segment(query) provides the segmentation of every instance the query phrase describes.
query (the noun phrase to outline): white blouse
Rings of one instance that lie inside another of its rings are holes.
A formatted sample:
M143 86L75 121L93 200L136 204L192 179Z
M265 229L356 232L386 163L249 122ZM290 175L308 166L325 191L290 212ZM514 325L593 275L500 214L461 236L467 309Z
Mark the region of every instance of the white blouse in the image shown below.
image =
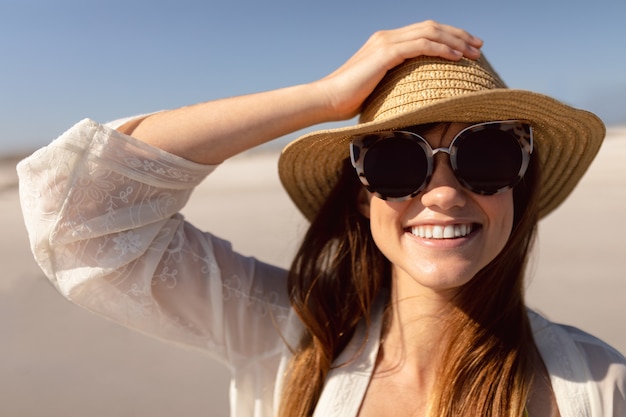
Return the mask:
M228 242L194 228L179 212L186 203L192 191L215 167L194 163L150 146L114 130L122 121L108 126L84 119L54 141L19 164L20 198L34 256L49 279L64 296L87 309L151 336L205 350L230 368L232 375L230 391L231 416L269 417L274 415L285 367L291 355L289 347L297 345L302 327L291 310L286 290L286 271L234 252ZM626 417L626 358L601 341L577 329L552 323L533 312L529 312L536 341L548 370L562 417L601 416ZM328 377L314 416L356 416L372 374L378 349L382 315L380 310L373 319L371 335L361 350L366 332L361 328L337 361L357 357L349 366L333 369Z

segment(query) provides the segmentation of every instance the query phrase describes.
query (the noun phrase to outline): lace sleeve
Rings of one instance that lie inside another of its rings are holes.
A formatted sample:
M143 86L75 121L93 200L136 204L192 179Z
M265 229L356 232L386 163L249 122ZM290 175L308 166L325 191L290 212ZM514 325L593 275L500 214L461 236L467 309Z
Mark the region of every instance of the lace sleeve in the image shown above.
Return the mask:
M231 362L236 355L252 356L264 354L275 347L277 337L268 337L288 314L286 297L281 286L284 281L284 271L233 253L228 243L198 230L186 222L178 212L187 202L192 190L214 167L197 164L159 150L90 120L84 120L73 127L47 147L40 150L19 164L20 200L34 256L49 279L63 295L77 304L133 328L157 337L209 350L220 359Z

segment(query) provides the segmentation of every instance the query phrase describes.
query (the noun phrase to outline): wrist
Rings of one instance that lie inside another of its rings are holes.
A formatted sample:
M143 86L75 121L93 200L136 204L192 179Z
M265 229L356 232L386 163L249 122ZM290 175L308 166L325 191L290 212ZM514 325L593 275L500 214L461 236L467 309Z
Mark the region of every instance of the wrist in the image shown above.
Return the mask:
M333 122L347 120L357 115L360 110L360 106L348 104L341 100L336 93L337 89L335 85L328 79L322 79L308 84L309 88L315 92L319 105L319 117L322 119L320 123L327 122Z

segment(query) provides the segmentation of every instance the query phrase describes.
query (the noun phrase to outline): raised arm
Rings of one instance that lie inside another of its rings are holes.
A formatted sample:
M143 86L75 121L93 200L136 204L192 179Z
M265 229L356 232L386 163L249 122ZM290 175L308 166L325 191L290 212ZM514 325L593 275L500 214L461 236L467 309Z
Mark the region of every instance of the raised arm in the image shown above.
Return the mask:
M307 84L251 95L209 102L160 113L126 123L117 129L140 140L133 140L107 126L88 120L79 122L51 144L19 163L20 197L33 252L38 263L59 291L74 302L120 323L154 336L205 349L234 366L237 361L252 360L283 343L280 337L273 339L267 335L285 323L290 309L285 290L285 271L236 254L228 243L193 227L179 213L195 187L213 168L205 164L216 164L235 154L295 130L322 122L350 118L359 112L361 104L388 70L408 58L422 54L436 55L453 59L462 56L477 57L480 41L458 29L431 22L426 22L399 29L377 33L346 63L324 79ZM249 340L264 340L263 345ZM239 328L245 322L246 332Z
M478 57L482 41L460 29L430 21L426 21L397 29L377 32L345 64L323 79L310 83L266 92L202 103L156 114L124 124L117 130L192 161L207 164L216 164L238 153L294 131L320 123L347 119L358 114L362 103L389 69L410 58L422 55L437 56L453 60L459 59L463 56L474 59Z

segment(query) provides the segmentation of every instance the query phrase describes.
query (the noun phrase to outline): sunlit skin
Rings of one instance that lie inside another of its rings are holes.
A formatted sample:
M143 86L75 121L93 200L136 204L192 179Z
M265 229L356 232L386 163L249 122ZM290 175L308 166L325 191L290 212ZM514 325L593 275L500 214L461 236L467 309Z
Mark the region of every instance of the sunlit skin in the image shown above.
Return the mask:
M402 289L403 298L422 295L450 300L458 288L469 281L503 249L511 233L513 220L513 194L511 190L500 194L489 196L478 195L462 187L452 172L447 154L439 153L436 157L435 168L432 179L425 190L411 200L400 202L388 202L367 194L360 210L370 219L373 238L380 249L392 264L392 274L395 290ZM439 225L444 226L453 224L472 224L472 232L467 236L451 239L432 239L419 237L411 233L411 227ZM446 131L440 127L423 135L433 148L447 147L456 134L469 125L454 122Z

